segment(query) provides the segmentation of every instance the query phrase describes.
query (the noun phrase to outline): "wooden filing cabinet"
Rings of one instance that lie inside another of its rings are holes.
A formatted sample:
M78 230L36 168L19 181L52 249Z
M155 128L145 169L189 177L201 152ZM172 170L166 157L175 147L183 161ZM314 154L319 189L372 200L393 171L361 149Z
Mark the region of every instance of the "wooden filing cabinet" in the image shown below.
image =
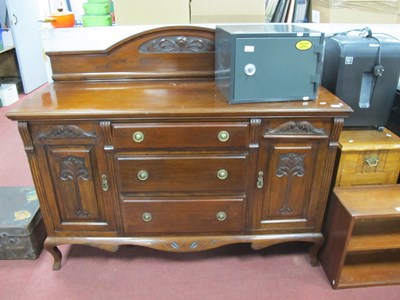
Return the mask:
M400 168L400 139L397 135L385 128L383 131L371 130L343 130L339 138L340 154L340 159L338 167L335 185L341 187L361 185L390 184L397 184Z
M334 189L331 206L328 216L327 223L326 242L320 254L320 262L333 288L342 288L396 284L400 284L400 185L381 185L379 186L361 186L338 188Z

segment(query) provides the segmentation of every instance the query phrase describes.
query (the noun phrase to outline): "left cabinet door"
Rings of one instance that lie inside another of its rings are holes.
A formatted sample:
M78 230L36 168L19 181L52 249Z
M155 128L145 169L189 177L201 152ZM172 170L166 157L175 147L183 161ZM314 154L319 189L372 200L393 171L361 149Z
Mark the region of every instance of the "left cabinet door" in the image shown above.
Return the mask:
M36 154L39 164L39 175L44 185L47 204L51 212L51 217L55 231L111 231L115 229L115 224L111 192L109 185L109 179L99 126L96 124L87 123L83 124L68 124L30 125Z

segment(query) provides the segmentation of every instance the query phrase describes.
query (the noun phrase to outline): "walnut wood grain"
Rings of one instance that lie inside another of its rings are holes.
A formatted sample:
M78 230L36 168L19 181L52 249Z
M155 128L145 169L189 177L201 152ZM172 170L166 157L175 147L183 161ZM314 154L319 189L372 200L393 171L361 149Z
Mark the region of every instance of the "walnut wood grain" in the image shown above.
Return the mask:
M186 26L187 27L167 27L152 30L129 37L105 50L100 51L74 52L48 52L51 61L53 73L53 79L57 81L74 80L124 80L187 79L201 79L214 77L214 30L210 29Z
M18 122L40 200L48 236L44 246L54 258L53 270L60 269L62 256L57 246L64 244L84 244L115 252L120 245L138 245L166 251L184 252L206 250L234 243L249 243L256 250L278 243L297 241L312 243L309 253L312 265L317 265L317 253L324 240L321 230L337 144L344 118L352 112L351 108L325 89L320 87L317 100L242 104L230 105L219 91L214 80L214 30L185 26L155 29L128 38L103 51L50 53L55 82L44 86L8 112L7 117Z
M336 187L332 197L332 207L329 211L327 222L326 237L327 241L320 254L321 263L329 280L334 288L342 288L396 284L400 283L399 261L400 251L400 185L395 185Z

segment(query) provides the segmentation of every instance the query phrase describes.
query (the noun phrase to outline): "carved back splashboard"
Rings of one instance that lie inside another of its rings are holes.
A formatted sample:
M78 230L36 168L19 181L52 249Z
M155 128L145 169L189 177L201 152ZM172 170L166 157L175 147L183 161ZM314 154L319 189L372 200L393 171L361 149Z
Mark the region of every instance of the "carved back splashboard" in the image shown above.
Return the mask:
M214 30L200 27L184 26L173 26L154 29L131 36L113 45L105 50L95 51L51 52L47 53L51 60L54 81L89 80L138 80L189 79L214 79Z

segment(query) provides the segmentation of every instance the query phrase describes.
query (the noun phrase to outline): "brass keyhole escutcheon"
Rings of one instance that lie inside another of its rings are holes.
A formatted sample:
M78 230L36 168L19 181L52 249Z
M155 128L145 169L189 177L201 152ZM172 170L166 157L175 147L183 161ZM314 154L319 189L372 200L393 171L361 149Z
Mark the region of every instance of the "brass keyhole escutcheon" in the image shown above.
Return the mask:
M264 178L264 173L261 171L259 171L257 181L257 187L258 189L262 189L263 188Z
M149 212L144 212L142 215L142 220L145 222L150 222L152 219L152 214Z
M218 212L216 215L217 220L220 221L225 221L227 217L226 213L224 212Z
M108 191L109 188L108 183L107 177L104 173L102 176L102 187L103 191L106 191L104 192Z
M142 132L138 131L134 133L132 137L134 141L134 142L139 143L143 142L144 140L144 134Z
M148 172L144 170L140 170L137 174L138 179L142 181L146 181L149 177L149 176Z
M224 180L228 178L228 171L224 169L219 169L221 170L218 170L217 174L217 178L221 180Z
M228 131L220 131L218 134L218 140L222 142L225 142L229 140L230 136Z

